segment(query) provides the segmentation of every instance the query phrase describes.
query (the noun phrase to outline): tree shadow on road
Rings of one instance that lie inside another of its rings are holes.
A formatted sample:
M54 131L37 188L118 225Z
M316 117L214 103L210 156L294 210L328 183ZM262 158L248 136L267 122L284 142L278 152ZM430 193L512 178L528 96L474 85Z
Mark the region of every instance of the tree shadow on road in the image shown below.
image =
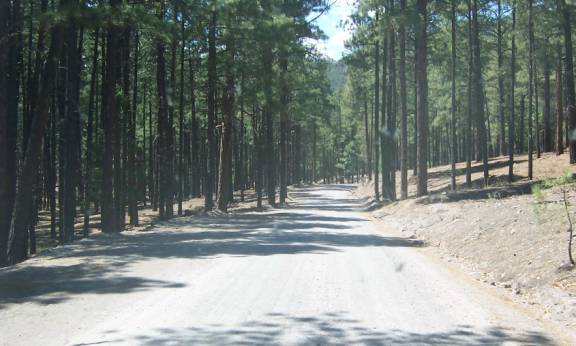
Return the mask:
M0 310L12 304L26 302L32 302L44 305L60 303L80 294L126 294L150 289L163 288L176 288L185 287L182 283L120 275L125 265L121 263L114 263L114 267L108 266L108 261L98 263L85 261L85 263L64 265L53 265L49 263L45 266L24 266L0 272Z
M345 248L372 247L413 247L422 245L410 239L387 237L361 230L368 221L355 213L331 213L317 212L324 207L332 205L351 206L355 201L335 199L314 203L310 206L299 206L262 213L246 213L224 216L201 215L177 218L158 225L150 231L137 233L106 234L60 248L40 256L41 261L32 261L10 268L0 269L0 309L9 304L30 301L42 304L55 304L82 294L130 293L139 290L182 287L180 283L152 280L129 276L128 268L141 262L158 259L180 258L187 259L204 259L228 256L240 257L335 253ZM309 190L314 192L320 188L314 187ZM337 189L347 189L350 187L342 186Z
M247 321L234 326L227 326L219 324L211 324L178 329L174 328L164 328L153 330L141 335L133 336L129 339L115 338L114 333L110 333L107 340L111 342L121 342L145 345L307 345L462 345L496 345L508 342L526 345L555 345L553 341L542 333L535 331L514 331L501 327L493 327L482 330L474 330L470 325L458 325L446 331L414 332L397 329L379 329L347 316L346 312L333 312L312 316L308 315L298 316L280 313L271 313L258 321Z

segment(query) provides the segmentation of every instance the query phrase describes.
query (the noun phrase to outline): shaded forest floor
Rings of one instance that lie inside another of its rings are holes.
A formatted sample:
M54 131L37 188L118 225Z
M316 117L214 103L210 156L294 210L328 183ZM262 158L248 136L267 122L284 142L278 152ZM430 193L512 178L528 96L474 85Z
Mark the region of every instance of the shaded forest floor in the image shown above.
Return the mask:
M576 326L576 271L568 262L568 224L564 207L563 187L558 185L543 189L534 189L541 181L576 172L576 167L568 165L568 154L558 156L547 153L538 159L534 158L534 181L527 180L527 155L517 155L514 169L516 179L512 185L507 183L508 157L493 158L490 162L490 187L482 188L482 163L473 163L473 188L465 189L465 163L458 164L458 192L450 193L450 166L435 167L429 170L429 196L415 199L416 180L414 176L409 177L409 199L384 205L371 214L381 222L381 229L422 240L434 251L438 250L442 258L459 266L474 277L497 290L507 291L512 299L532 306L546 318L561 323L573 331ZM573 187L568 189L567 198L572 216L576 219L576 192ZM356 193L359 197L372 195L373 185L369 182L360 185Z
M39 221L36 229L37 239L37 253L59 246L58 239L52 239L50 232L50 213L47 209L39 212ZM128 215L126 219L125 231L145 231L151 228L159 222L158 211L152 209L151 205L148 201L146 205L139 204L139 226L130 225ZM204 212L204 196L183 201L182 205L183 215L177 216L177 203L174 203L175 218L185 216L198 214ZM256 208L256 196L253 190L246 190L244 202L240 202L240 192L234 193L234 201L229 208L230 211L250 209ZM89 236L98 236L101 232L100 217L100 213L98 212L90 216ZM75 233L76 239L83 239L83 211L79 209L77 215L75 226Z

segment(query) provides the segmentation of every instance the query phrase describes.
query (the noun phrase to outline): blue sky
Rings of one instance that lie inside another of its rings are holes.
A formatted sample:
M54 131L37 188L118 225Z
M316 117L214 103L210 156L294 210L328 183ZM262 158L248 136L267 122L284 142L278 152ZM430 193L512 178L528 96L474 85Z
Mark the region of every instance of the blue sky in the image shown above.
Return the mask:
M316 23L328 37L328 39L324 41L320 40L314 43L315 45L320 52L329 57L335 60L339 60L342 56L344 51L344 42L349 38L350 34L341 26L341 22L347 19L348 16L352 13L354 6L354 0L335 0L334 4L331 6L330 10L326 12L316 20ZM331 4L334 0L329 0Z

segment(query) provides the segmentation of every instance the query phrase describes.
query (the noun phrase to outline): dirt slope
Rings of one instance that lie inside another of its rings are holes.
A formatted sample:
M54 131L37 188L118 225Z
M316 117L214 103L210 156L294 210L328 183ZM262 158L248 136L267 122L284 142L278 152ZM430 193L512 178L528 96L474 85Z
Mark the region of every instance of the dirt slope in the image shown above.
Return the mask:
M458 164L458 192L450 194L450 166L444 166L431 169L430 197L414 198L385 205L372 213L381 222L382 228L407 236L417 238L436 248L447 261L457 263L478 280L506 291L516 300L532 306L546 318L562 323L569 330L576 331L576 270L568 265L567 245L568 239L566 214L564 209L563 188L559 186L544 190L536 195L531 193L533 184L523 175L527 173L527 156L519 156L515 169L517 181L511 186L506 183L508 171L507 158L498 158L491 161L491 188L481 190L482 173L480 165L475 163L473 177L475 189L465 189L464 164ZM576 172L575 168L567 165L568 155L545 154L534 162L534 179L540 180ZM576 193L572 188L567 195L571 213L576 220ZM359 187L356 194L364 196L372 194L373 185L368 183ZM415 193L414 181L410 182L410 193Z

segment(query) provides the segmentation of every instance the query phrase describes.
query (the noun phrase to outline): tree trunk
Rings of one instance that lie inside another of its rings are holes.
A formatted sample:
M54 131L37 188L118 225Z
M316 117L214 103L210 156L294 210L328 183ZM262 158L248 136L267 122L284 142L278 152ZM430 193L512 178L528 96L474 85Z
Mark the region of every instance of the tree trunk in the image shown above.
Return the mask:
M196 109L195 82L195 72L192 57L189 61L190 75L190 95L191 117L191 164L192 168L191 183L191 192L193 197L200 197L200 177L201 173L200 168L199 156L198 127Z
M98 51L100 34L98 28L94 32L94 40L92 66L92 70L90 84L86 134L86 153L85 157L86 173L84 179L84 210L83 237L89 237L90 215L90 203L93 199L92 194L92 182L93 158L93 143L94 121L94 112L96 88L98 65Z
M451 3L451 187L452 191L456 191L456 13L455 15L456 7L456 0L452 0ZM500 5L500 0L499 1L499 7Z
M184 165L184 156L186 152L184 138L185 138L184 115L184 81L185 49L184 39L185 31L185 23L184 19L181 19L181 31L180 54L180 70L179 101L179 126L178 163L178 202L177 211L178 215L182 215L183 211L184 187L187 176Z
M558 58L558 62L556 68L556 154L559 155L563 154L564 150L564 146L563 139L564 138L563 123L564 116L563 111L562 88L562 58L560 53Z
M480 154L483 164L484 186L487 186L489 182L487 134L485 119L484 102L484 95L482 77L482 72L479 34L478 11L478 0L474 0L472 13L474 58L473 69L474 84L473 85L475 105L474 106L480 149L479 147Z
M158 168L158 191L159 213L160 219L165 220L171 217L171 210L172 200L170 184L172 180L169 161L173 158L170 155L169 143L171 134L169 115L168 94L166 83L165 44L160 37L156 45L157 71L157 81L158 103L159 108L158 113L158 138L156 164ZM164 19L164 4L162 1L160 15L160 19Z
M279 62L280 72L279 80L280 102L280 193L279 197L280 201L280 205L285 205L287 196L287 188L288 180L287 182L288 166L288 120L289 94L287 77L288 71L288 51L287 53L283 47L280 52Z
M417 178L417 196L422 196L428 194L427 187L428 139L428 132L427 77L427 0L417 0L416 7L417 5L418 22L416 32L417 92L417 97L416 114L418 126L417 155L417 163L418 167Z
M9 23L11 8L9 1L0 1L0 42L0 267L7 265L7 243L10 226L10 212L13 203L10 197L10 191L16 183L12 184L9 160L10 155L8 151L9 147L8 142L9 133L16 128L9 128L8 115L8 108L9 100L7 96L7 91L9 87L8 80L9 47L8 40L3 39L9 34Z
M528 179L532 181L533 175L533 110L533 99L535 79L534 76L534 47L533 49L534 41L533 25L532 14L533 0L528 0L528 28L529 62L528 71L529 77L528 100Z
M401 182L401 199L406 199L408 196L408 145L407 116L407 104L406 81L406 49L405 26L403 22L401 22L399 28L399 35L398 39L399 43L399 85L400 89L399 93L400 99L400 118L401 123L400 146L400 160ZM406 0L400 0L401 11L404 12L406 9Z
M374 83L374 105L373 109L374 113L374 136L373 140L374 150L374 198L377 202L380 198L379 185L379 176L380 144L380 125L379 121L380 109L380 102L379 98L380 90L379 70L380 58L380 48L379 41L376 39L375 46L375 51L374 62L375 66ZM376 14L376 22L378 22L378 11Z
M138 31L135 30L134 35L134 55L133 78L133 84L132 107L129 115L130 117L128 124L128 131L129 135L127 139L128 143L128 201L128 208L130 223L131 225L138 226L139 222L138 211L138 189L137 178L138 168L136 162L137 158L136 155L137 148L136 129L138 93L138 80L139 58L139 36ZM130 69L129 48L127 49L126 64L126 75L129 75ZM127 76L126 87L129 91L130 84Z
M219 183L217 203L218 209L227 213L227 208L230 201L230 195L229 191L232 183L232 144L235 94L234 73L233 68L235 61L234 57L235 53L234 37L232 33L231 24L229 21L228 26L228 31L226 35L226 50L227 58L225 70L225 84L223 92L222 105L223 119L220 130L221 136L219 174Z
M120 167L116 167L119 163L114 155L115 147L119 145L116 127L118 122L117 88L120 82L120 52L121 48L120 33L120 28L110 20L108 23L108 32L106 42L106 71L102 88L102 107L101 112L102 126L104 137L104 147L102 165L101 206L101 226L103 232L119 232L118 225L117 214L115 208L116 203L114 193L115 185L120 183L117 179L115 172ZM111 7L116 8L120 6L122 0L110 0Z
M50 94L55 78L59 54L61 49L62 41L60 35L61 28L58 24L52 31L50 48L42 72L38 100L30 128L30 134L23 161L22 168L22 173L13 209L7 243L8 263L13 264L22 261L27 257L25 244L28 219L33 202L33 187L37 176L41 150L48 116Z
M392 201L396 201L396 170L397 166L396 119L397 106L396 85L396 67L395 44L395 33L392 25L389 29L387 51L388 69L388 79L387 83L388 95L386 105L387 112L386 135L387 141L386 184L386 189L382 191L386 198ZM394 14L393 1L389 1L389 12L392 17Z
M573 55L571 17L570 8L566 5L565 0L558 0L559 9L562 11L562 26L564 34L565 66L566 100L566 114L570 136L569 140L570 158L570 164L576 164L576 138L573 134L576 129L576 95L574 77Z
M551 106L550 101L551 97L550 82L550 64L547 59L544 64L544 82L543 91L544 95L543 116L542 123L543 121L543 152L551 152L553 149L553 139L551 125Z
M270 206L275 206L276 191L275 166L274 142L273 129L273 95L272 91L273 57L272 47L270 42L266 42L264 47L263 58L262 63L263 61L264 96L265 100L264 111L266 135L266 161L265 166L266 170L267 192L268 202Z
M504 88L503 52L502 43L503 36L502 25L502 7L501 0L498 0L497 34L498 74L498 124L499 122L498 131L498 141L499 155L503 156L506 155L505 132L504 97L505 93Z
M215 10L211 14L211 19L209 24L208 43L209 47L208 58L208 79L207 102L208 117L207 126L208 156L206 169L205 194L205 210L208 211L214 207L213 197L214 187L214 170L216 166L215 161L217 153L217 145L215 135L216 108L215 110L216 92L216 24L217 16Z

